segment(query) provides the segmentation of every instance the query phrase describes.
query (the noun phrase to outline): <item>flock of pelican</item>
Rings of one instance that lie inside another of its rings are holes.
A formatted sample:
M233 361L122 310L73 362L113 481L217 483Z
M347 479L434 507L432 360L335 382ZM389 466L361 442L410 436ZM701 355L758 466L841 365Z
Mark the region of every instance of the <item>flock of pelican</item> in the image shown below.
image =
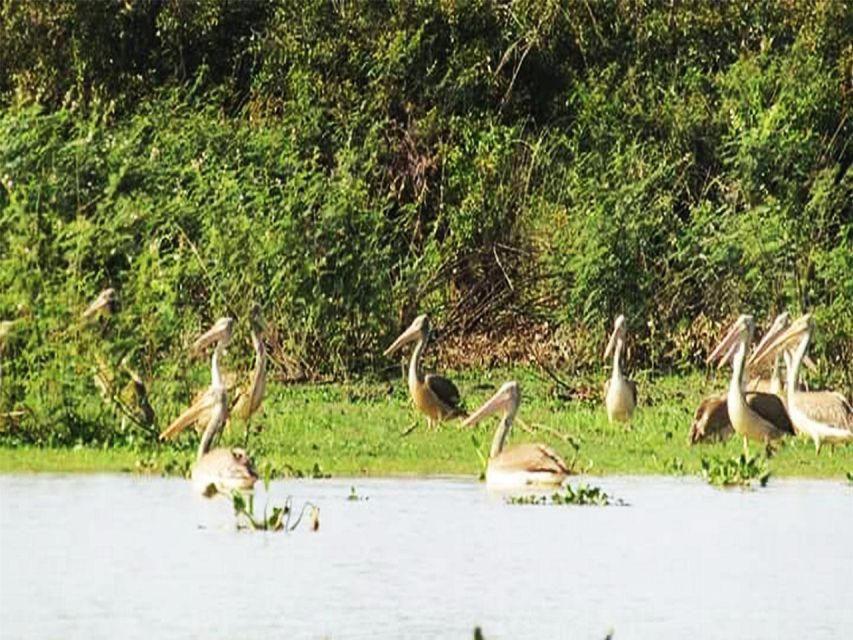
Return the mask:
M800 365L814 366L806 354L816 326L810 313L791 323L787 312L779 315L756 348L750 353L755 327L753 316L740 315L706 361L718 363L718 368L732 362L732 376L726 393L704 398L695 413L690 436L691 443L736 434L741 437L747 454L749 439L767 446L785 436L801 434L812 440L818 453L824 443L835 444L853 442L853 408L843 395L828 391L804 391L798 385ZM266 384L266 352L260 308L255 304L250 315L251 336L256 358L247 384L237 390L233 405L229 405L229 384L219 367L224 348L232 341L235 323L231 317L223 317L193 342L192 351L197 354L212 346L210 385L160 434L160 440L170 439L191 424L202 434L190 476L195 490L207 496L252 488L259 476L244 448L213 447L232 415L246 422L247 435L251 418L261 407ZM485 475L488 487L558 486L571 471L561 456L553 449L541 443L506 444L521 401L519 386L516 381L506 381L490 399L469 415L463 407L458 389L448 378L422 371L421 362L431 334L428 316L421 315L383 352L388 356L414 341L408 369L408 388L414 405L431 426L459 417L467 428L500 411L502 417L493 437ZM613 357L611 375L604 388L605 409L610 422L630 422L638 404L636 383L625 376L622 361L627 332L625 317L617 316L603 358ZM112 313L116 304L115 290L107 289L82 313L85 318ZM770 383L762 380L747 382L747 371L773 360ZM1 323L0 348L9 331L10 323ZM780 371L783 360L788 370L784 387ZM147 400L141 380L132 375L133 383L143 388L141 396Z

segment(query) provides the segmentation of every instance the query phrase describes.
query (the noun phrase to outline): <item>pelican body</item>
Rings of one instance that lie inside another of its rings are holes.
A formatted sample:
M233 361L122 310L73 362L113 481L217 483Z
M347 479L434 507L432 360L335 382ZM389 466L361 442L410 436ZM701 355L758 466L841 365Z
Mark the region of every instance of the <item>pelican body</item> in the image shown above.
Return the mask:
M613 355L613 362L611 378L605 385L605 402L609 423L629 421L637 404L637 390L635 382L627 379L622 372L621 363L621 356L625 341L626 332L624 315L620 315L616 318L614 329L604 353L605 360L612 351Z
M506 442L520 403L520 394L517 382L511 381L506 383L482 406L463 422L463 426L470 426L501 409L504 413L500 423L493 437L486 473L486 485L491 488L516 488L530 486L559 486L570 472L566 464L559 454L546 445L535 443L519 444L507 447Z
M807 392L799 391L797 385L800 367L804 360L815 328L814 320L809 313L800 318L765 347L754 354L752 361L758 363L780 350L785 350L795 345L787 373L787 406L795 429L811 438L818 454L824 442L835 444L853 442L853 408L842 395L829 392Z
M722 353L733 354L733 372L726 397L729 416L734 431L743 438L744 453L748 453L748 440L751 439L767 445L772 441L794 432L787 414L774 421L770 420L768 415L763 415L747 403L744 392L744 374L746 354L751 342L755 326L752 316L742 315L735 322L726 336L710 356L709 361L717 358ZM721 359L719 366L723 366L728 359L728 355ZM776 397L768 394L771 399Z
M430 428L436 423L467 415L462 405L458 389L449 379L435 374L424 374L421 369L421 359L430 335L429 321L427 315L419 315L406 330L385 350L384 355L390 355L409 342L417 341L410 360L408 372L408 383L410 394L416 407L426 416Z
M195 349L201 349L215 341L216 345L211 359L211 385L199 399L176 419L160 436L161 440L171 437L206 413L207 424L200 440L196 461L191 470L191 479L194 489L209 498L219 492L229 493L233 490L250 490L258 479L258 475L245 451L239 448L211 448L215 439L221 432L228 416L227 390L218 367L221 353L230 341L233 333L233 318L222 318L193 344Z

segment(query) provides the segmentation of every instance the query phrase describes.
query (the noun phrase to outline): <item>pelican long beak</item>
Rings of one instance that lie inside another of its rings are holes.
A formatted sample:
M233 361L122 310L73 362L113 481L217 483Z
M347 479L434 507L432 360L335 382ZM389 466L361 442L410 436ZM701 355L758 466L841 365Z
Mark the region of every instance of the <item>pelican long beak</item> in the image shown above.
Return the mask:
M386 357L392 354L404 345L417 339L421 334L421 327L419 323L413 322L383 353Z
M790 324L790 316L788 312L784 312L778 315L768 330L767 330L758 344L755 348L753 353L758 353L761 351L777 337L787 329Z
M621 315L616 318L613 331L611 335L603 356L605 359L609 357L615 347L618 338L622 330L624 323L624 316Z
M193 352L198 352L214 342L220 342L225 346L230 342L233 332L234 319L230 317L222 317L205 333L194 341L192 348Z
M516 408L520 400L518 385L514 380L506 383L487 401L478 409L464 420L462 424L463 427L473 426L485 418L501 410L510 410L515 406Z
M750 366L755 366L761 363L773 355L780 349L791 347L804 333L812 330L813 322L811 314L805 314L796 320L787 330L776 336L773 340L763 344L762 348L756 350L749 362Z
M720 362L718 368L722 367L725 363L733 354L742 330L745 316L740 316L732 325L724 338L713 351L706 360L706 364L710 363L719 358Z

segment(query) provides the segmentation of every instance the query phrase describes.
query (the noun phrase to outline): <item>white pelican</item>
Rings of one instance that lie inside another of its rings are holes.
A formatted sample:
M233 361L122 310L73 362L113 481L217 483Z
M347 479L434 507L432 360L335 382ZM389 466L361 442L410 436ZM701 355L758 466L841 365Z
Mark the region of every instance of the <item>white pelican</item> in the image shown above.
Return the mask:
M759 363L779 350L786 350L796 344L787 374L787 404L793 424L797 431L805 434L813 440L818 454L824 441L833 444L848 442L853 442L853 408L842 395L831 392L806 392L798 390L797 385L799 370L808 349L815 327L814 318L809 314L805 314L761 350L754 353L753 362Z
M233 490L247 490L253 487L258 475L245 451L239 448L211 448L214 440L222 430L228 415L227 391L219 370L218 361L222 351L231 339L233 330L233 318L222 318L206 333L194 343L194 349L201 349L215 341L216 345L211 362L211 385L204 394L160 435L161 440L171 437L198 418L199 413L208 412L209 418L199 444L197 459L191 470L191 479L195 490L209 497L218 492L228 493Z
M748 438L769 445L771 440L779 439L786 434L794 434L790 420L780 400L775 396L767 394L768 398L775 398L778 404L776 415L762 414L757 412L758 407L752 407L747 403L744 393L744 374L746 354L754 332L754 319L748 315L741 315L735 322L726 336L708 358L709 362L723 354L727 354L720 362L719 366L723 366L727 360L733 346L738 345L733 354L733 372L727 395L727 408L734 431L743 438L744 453L748 455Z
M559 454L544 444L526 443L506 447L506 442L520 402L520 395L517 382L511 381L505 383L489 400L463 422L463 426L473 425L489 415L499 410L503 410L503 416L493 438L486 473L486 485L495 488L513 488L533 485L544 486L559 486L571 472Z
M427 418L428 426L432 427L435 423L467 415L462 407L458 389L449 379L435 374L424 374L420 367L422 355L430 335L429 319L425 314L417 317L405 332L398 337L385 351L384 355L390 355L407 343L417 341L410 362L408 376L408 385L414 404Z
M613 363L611 379L605 384L605 401L609 422L629 421L637 404L637 388L635 382L627 379L623 374L621 367L621 355L624 345L626 332L624 315L620 315L616 318L614 328L604 354L605 360L613 351Z

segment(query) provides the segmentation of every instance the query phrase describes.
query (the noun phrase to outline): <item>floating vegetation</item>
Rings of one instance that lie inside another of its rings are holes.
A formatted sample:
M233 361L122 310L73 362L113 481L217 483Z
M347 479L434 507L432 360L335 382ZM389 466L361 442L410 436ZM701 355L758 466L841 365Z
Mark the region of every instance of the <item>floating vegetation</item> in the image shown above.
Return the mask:
M510 504L543 505L560 505L605 506L614 505L623 506L628 505L623 500L611 497L599 487L580 483L575 489L567 483L563 488L563 492L556 492L550 495L539 495L511 496L506 498L506 502Z
M319 508L311 502L304 503L294 520L293 498L289 495L282 506L274 506L268 514L268 505L265 505L260 519L254 515L254 494L245 495L238 491L232 491L232 502L237 520L237 529L243 529L273 531L292 531L298 527L307 511L310 515L310 526L312 531L317 531L319 527Z
M853 472L848 471L847 473L846 471L846 477L849 483L853 484Z
M762 487L766 486L770 476L770 470L766 459L742 454L732 458L702 458L701 463L702 476L712 485L727 487L736 486L749 487L753 480L758 480Z
M347 497L347 501L365 501L369 499L368 497L357 494L355 486L351 486L349 495Z

